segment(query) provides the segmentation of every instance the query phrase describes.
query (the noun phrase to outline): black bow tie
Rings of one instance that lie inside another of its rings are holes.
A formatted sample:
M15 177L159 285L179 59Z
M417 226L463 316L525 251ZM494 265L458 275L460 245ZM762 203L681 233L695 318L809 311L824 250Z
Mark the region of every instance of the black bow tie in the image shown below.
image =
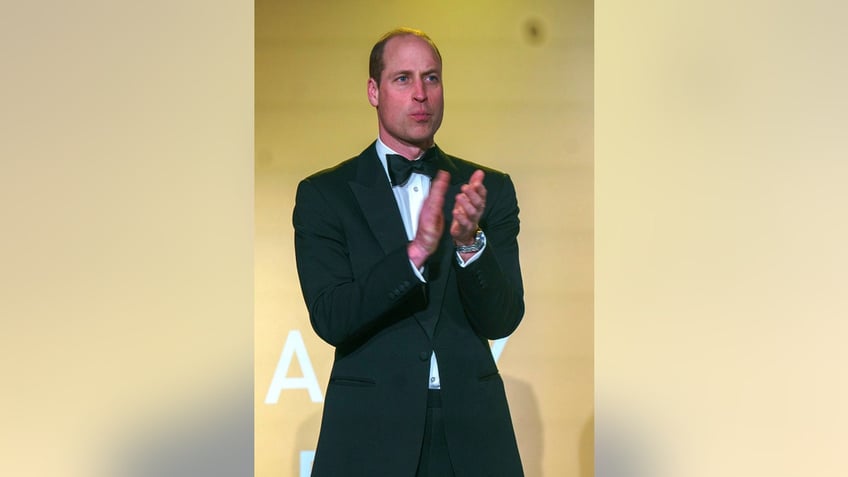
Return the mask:
M418 160L413 161L409 160L402 156L393 154L386 154L389 175L392 186L402 185L406 183L413 172L417 172L426 175L432 179L435 175L437 171L436 158L436 148L432 147L426 151L423 157Z

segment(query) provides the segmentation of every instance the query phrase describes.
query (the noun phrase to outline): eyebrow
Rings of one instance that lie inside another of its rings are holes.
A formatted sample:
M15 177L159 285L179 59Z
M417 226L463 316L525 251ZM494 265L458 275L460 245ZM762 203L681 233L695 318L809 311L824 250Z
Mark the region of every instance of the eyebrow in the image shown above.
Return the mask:
M393 78L394 76L401 75L414 76L414 72L411 70L400 70L389 73ZM423 72L422 73L423 76L434 74L441 75L441 71L438 69L430 69Z

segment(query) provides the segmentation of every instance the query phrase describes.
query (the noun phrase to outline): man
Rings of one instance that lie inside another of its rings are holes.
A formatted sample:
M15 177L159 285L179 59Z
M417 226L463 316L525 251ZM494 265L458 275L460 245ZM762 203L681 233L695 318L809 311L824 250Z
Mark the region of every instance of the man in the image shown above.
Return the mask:
M523 474L502 381L486 341L507 336L515 330L524 314L523 288L518 255L518 207L512 182L507 175L445 154L433 143L443 115L442 60L436 45L421 31L400 28L384 35L372 50L367 95L378 116L378 139L358 156L304 179L299 185L293 217L297 267L312 326L321 338L336 348L327 394L312 476L422 477L427 476L519 476Z

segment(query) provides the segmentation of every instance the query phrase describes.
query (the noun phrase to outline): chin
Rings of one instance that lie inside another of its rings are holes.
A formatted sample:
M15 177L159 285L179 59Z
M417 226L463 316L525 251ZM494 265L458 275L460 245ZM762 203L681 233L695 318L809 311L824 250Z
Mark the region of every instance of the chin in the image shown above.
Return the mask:
M428 130L426 133L420 134L410 137L410 141L416 144L429 143L433 142L434 134L435 136L435 131Z

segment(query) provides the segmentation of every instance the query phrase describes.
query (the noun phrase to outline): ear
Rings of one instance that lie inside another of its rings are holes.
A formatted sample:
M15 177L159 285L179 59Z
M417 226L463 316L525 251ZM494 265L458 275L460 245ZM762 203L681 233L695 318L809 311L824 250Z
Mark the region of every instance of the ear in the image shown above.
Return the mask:
M377 107L379 103L379 88L376 82L373 78L369 78L367 88L368 99L370 104L375 107Z

